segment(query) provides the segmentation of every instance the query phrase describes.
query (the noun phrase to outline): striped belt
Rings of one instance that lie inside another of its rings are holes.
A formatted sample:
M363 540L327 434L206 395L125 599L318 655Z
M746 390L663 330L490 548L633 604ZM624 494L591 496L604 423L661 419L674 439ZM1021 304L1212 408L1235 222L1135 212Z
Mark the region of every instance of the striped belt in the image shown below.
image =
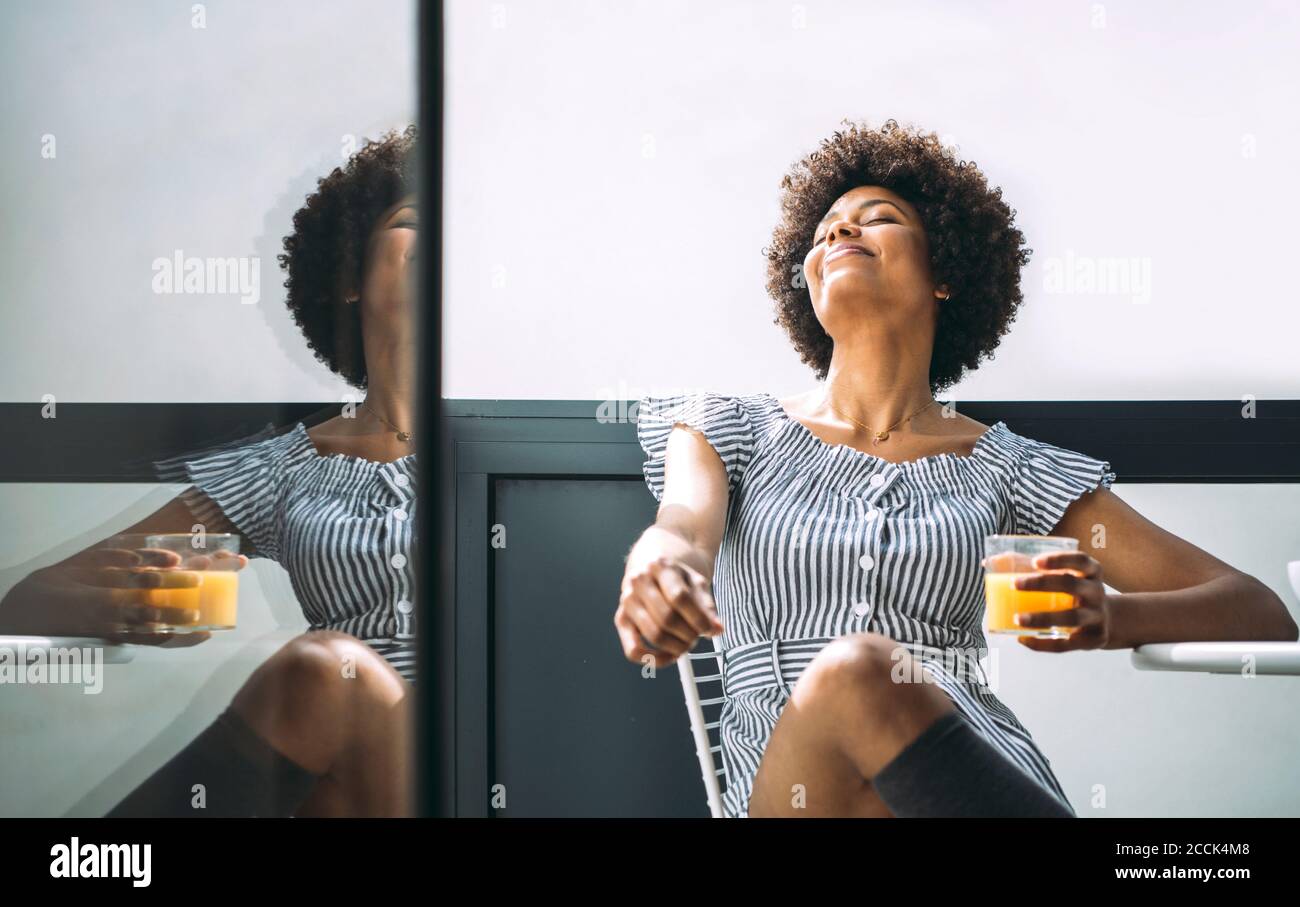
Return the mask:
M745 691L772 688L780 689L788 697L801 674L824 647L839 637L816 637L814 638L765 640L733 647L725 651L722 661L723 691L726 697ZM981 665L974 656L956 649L949 649L910 642L896 641L897 645L923 660L939 660L960 678L987 686L987 678Z

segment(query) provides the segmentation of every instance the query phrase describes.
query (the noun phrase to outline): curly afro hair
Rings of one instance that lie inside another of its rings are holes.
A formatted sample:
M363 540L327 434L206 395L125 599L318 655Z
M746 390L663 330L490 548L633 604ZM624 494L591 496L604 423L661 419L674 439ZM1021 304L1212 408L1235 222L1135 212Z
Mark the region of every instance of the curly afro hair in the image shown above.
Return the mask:
M928 238L931 270L937 284L948 284L951 298L940 304L929 376L932 394L952 385L992 353L1011 324L1022 301L1020 271L1032 253L1014 222L1015 212L1002 200L1000 188L990 188L973 161L958 161L933 132L923 133L889 119L878 130L844 119L842 129L820 142L820 148L795 164L782 180L781 217L770 245L763 250L768 260L766 289L776 302L775 322L783 327L803 361L814 369L819 381L827 376L834 344L817 319L801 270L817 225L840 195L865 185L882 186L907 200L918 210Z
M365 389L367 381L360 306L346 302L349 287L356 291L361 287L368 239L381 213L415 189L417 129L413 124L401 132L392 129L375 141L368 140L342 167L336 167L329 175L318 180L317 188L293 217L293 233L285 237L278 261L286 273L287 305L317 359L357 388Z

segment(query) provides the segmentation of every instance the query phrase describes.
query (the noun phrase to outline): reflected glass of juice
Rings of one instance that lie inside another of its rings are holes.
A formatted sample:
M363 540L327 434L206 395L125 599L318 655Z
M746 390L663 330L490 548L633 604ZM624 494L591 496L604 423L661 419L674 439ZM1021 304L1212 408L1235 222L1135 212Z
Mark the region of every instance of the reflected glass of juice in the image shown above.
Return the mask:
M985 538L985 587L987 628L990 633L1005 633L1050 638L1068 637L1073 632L1073 627L1019 627L1014 622L1015 613L1067 610L1075 606L1075 597L1068 593L1054 591L1020 590L1013 585L1018 577L1044 572L1033 567L1032 562L1037 555L1052 552L1078 550L1078 539L1050 536L1006 535L990 535Z
M200 614L196 623L174 626L173 632L189 632L234 629L236 625L239 575L235 568L238 559L214 557L219 551L238 556L240 549L240 535L232 533L159 533L144 536L144 547L174 551L182 557L180 569L194 570L201 581L196 589L151 590L151 594L167 595L180 593L182 601L158 603L177 607L196 608Z

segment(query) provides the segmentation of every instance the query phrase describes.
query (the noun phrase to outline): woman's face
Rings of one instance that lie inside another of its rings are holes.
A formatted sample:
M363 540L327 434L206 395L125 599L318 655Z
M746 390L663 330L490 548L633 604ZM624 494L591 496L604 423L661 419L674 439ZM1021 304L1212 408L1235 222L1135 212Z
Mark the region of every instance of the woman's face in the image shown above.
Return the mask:
M380 326L397 336L413 336L410 321L411 303L416 277L416 255L418 243L418 212L415 195L411 194L401 199L380 215L368 240L360 295L365 329Z
M845 193L833 204L815 230L813 246L804 260L804 272L814 309L824 329L832 338L865 321L885 319L898 324L919 319L934 319L936 299L946 293L936 291L930 274L928 241L918 213L909 202L889 190L875 186L862 186Z

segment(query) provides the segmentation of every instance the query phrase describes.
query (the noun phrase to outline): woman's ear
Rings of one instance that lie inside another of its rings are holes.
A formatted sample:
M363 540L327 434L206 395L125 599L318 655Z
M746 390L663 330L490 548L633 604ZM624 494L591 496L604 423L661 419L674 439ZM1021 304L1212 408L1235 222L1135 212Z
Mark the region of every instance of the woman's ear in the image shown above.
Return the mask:
M345 302L349 304L353 304L359 301L360 296L359 292L352 282L346 278L340 281L343 285L342 290L342 296Z

